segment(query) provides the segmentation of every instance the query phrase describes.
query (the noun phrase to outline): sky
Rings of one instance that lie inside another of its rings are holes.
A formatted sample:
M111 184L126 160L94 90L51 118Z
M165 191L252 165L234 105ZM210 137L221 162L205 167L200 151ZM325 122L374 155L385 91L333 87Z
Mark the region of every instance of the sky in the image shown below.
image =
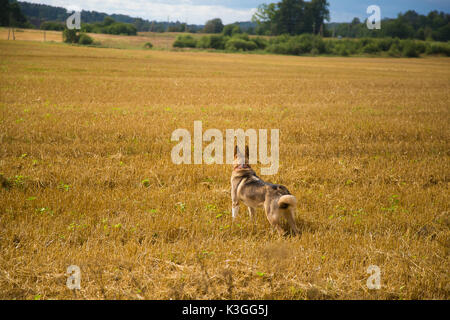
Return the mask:
M73 10L84 10L104 12L110 14L123 14L135 17L139 17L150 20L165 21L179 21L191 24L203 24L208 20L219 17L226 24L238 21L250 21L253 14L258 6L263 3L277 2L281 0L153 0L22 0L27 2L44 4L67 8ZM450 0L328 0L330 4L330 22L349 22L356 16L363 21L369 16L366 12L367 7L371 5L378 5L381 9L382 18L395 18L399 12L404 12L411 9L423 14L436 10L450 13Z

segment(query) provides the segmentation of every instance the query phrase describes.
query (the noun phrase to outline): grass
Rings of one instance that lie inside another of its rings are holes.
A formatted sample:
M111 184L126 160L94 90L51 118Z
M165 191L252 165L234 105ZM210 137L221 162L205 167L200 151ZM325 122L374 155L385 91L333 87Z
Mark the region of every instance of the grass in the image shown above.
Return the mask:
M101 49L40 42L1 40L0 45L0 299L400 299L449 299L449 219L449 58L408 59L301 57L190 52ZM298 200L297 223L303 234L298 237L280 237L270 229L261 209L254 224L243 210L236 224L231 224L229 185L231 167L224 165L173 165L170 159L172 131L182 127L192 131L194 120L203 120L203 128L229 128L280 129L280 170L270 181L285 184ZM81 268L81 290L71 291L66 286L66 269L72 264ZM366 285L369 265L379 265L381 272L381 290L369 290Z

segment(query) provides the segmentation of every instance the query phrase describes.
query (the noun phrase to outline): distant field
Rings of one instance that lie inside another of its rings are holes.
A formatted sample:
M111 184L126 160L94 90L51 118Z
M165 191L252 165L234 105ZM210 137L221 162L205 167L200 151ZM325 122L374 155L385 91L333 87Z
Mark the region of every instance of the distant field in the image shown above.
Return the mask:
M145 43L150 42L154 45L154 48L166 49L170 49L176 37L179 33L166 33L144 32L139 32L137 36L126 36L102 34L88 33L93 39L100 42L102 46L114 48L127 49L142 49ZM16 40L23 40L44 41L44 30L24 29L19 29L15 31ZM58 31L46 31L45 33L46 41L62 42L62 32ZM8 39L8 28L0 28L0 39L4 40ZM204 34L194 34L193 37L199 37ZM12 39L12 34L10 34L10 38Z
M446 58L402 59L304 57L93 48L52 43L0 40L0 174L0 299L420 299L450 299L450 215L449 211L450 133L450 60ZM280 129L280 172L264 179L286 185L298 200L297 220L302 236L281 238L271 231L262 209L253 225L242 206L237 224L231 224L229 187L230 165L174 165L171 161L171 133L179 127L192 131L194 120L202 120L204 129ZM81 267L81 290L73 293L66 286L68 265ZM378 265L381 271L381 290L369 290L366 285L369 265ZM136 36L136 48L148 39L162 47L170 42L164 35ZM42 33L28 30L16 36L38 40ZM115 41L115 36L93 35L97 39ZM59 33L47 32L47 37L58 41Z

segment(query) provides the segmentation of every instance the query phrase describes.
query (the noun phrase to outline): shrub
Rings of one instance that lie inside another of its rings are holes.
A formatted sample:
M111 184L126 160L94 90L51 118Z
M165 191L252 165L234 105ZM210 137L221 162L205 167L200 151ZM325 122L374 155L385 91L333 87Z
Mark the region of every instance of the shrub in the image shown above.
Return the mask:
M311 51L312 56L313 55L317 55L320 54L319 50L317 48L313 48Z
M388 52L388 55L392 57L400 57L402 54L399 48L398 44L394 43L395 44L392 44Z
M325 46L325 50L324 53L331 54L334 52L334 49L336 41L328 40L326 41L324 41Z
M210 37L208 36L202 36L196 43L196 47L199 48L210 48ZM175 44L174 45L175 47Z
M237 33L239 34L234 34L232 38L239 39L243 40L248 41L250 40L249 35L245 33Z
M63 41L67 43L78 43L79 39L79 35L77 34L77 30L73 29L68 29L66 28L63 32Z
M271 39L270 44L266 50L270 52L281 54L299 55L312 53L313 54L318 54L322 53L331 52L331 42L326 42L319 36L308 34L304 34L299 36L293 36L283 35L274 39Z
M340 45L335 47L335 52L337 55L344 56L349 56L350 54L349 50L347 49L345 45Z
M209 38L209 48L211 48L221 50L225 49L225 47L226 43L229 38L227 37L216 35L211 35Z
M144 48L146 49L150 49L153 48L153 44L150 42L148 42L144 44Z
M311 40L303 35L302 36L296 37L291 38L287 43L287 46L288 54L297 55L308 53L312 50L312 44Z
M271 44L266 50L266 51L277 54L288 54L288 52L287 43L274 43L276 44Z
M321 37L319 36L315 36L313 40L313 50L315 50L315 52L321 53L325 53L326 51L325 43ZM311 53L313 53L312 50Z
M450 44L448 43L432 43L430 46L429 53L432 54L442 54L448 56L450 56Z
M380 48L379 48L377 43L375 42L371 42L369 43L363 47L362 52L365 53L370 54L374 54L380 51Z
M234 37L227 41L226 46L225 45L226 50L235 51L248 51L255 50L257 49L257 45L252 41L248 41Z
M176 39L174 43L173 42L173 47L184 48L195 48L197 45L197 40L192 37L193 36L187 35L178 35Z
M418 57L419 55L418 51L417 51L415 43L412 41L408 41L404 43L402 54L407 57Z
M268 41L266 39L259 37L257 37L250 40L255 43L258 49L265 49L268 45Z
M425 53L427 48L424 42L420 41L416 41L415 44L416 50L418 53L419 54Z
M81 34L80 34L79 38L78 43L84 45L89 45L93 43L93 38L88 35L83 33Z
M213 35L209 36L204 36L198 40L196 44L197 48L208 48L221 50L225 49L225 45L229 37L228 37L221 35Z
M378 46L381 51L389 51L392 45L394 44L395 40L391 38L386 38L378 40Z
M135 35L137 34L137 30L135 26L131 24L115 22L110 25L107 26L102 29L103 33L119 35Z

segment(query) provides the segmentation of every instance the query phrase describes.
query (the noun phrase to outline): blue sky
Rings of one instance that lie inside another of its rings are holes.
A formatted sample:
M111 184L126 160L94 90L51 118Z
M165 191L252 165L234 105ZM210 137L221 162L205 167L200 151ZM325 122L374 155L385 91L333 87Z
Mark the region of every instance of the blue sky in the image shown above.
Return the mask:
M225 23L231 23L237 21L246 21L250 20L258 5L263 3L278 2L279 0L268 1L260 0L68 0L23 0L29 2L53 5L78 10L92 10L109 13L120 13L152 20L164 21L168 19L172 21L180 21L197 24L204 24L207 20L217 17L221 18ZM329 0L330 6L331 22L349 22L356 16L363 20L367 18L366 10L369 5L380 5L382 17L396 17L398 13L413 9L420 13L427 13L432 10L444 11L450 14L450 0L333 0Z

